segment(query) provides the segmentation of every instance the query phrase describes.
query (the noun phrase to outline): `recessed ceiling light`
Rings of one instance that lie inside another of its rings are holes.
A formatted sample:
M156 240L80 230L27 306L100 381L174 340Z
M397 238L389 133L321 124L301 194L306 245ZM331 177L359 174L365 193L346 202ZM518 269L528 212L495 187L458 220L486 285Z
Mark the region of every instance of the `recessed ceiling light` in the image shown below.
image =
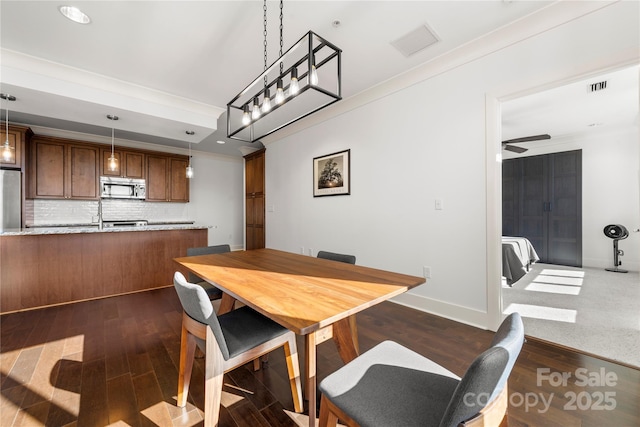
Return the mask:
M73 6L69 6L63 5L58 8L61 14L62 14L67 18L77 23L84 24L89 24L91 21L90 17L83 12L79 9Z
M225 141L221 140L220 140L215 141L219 144L225 144Z

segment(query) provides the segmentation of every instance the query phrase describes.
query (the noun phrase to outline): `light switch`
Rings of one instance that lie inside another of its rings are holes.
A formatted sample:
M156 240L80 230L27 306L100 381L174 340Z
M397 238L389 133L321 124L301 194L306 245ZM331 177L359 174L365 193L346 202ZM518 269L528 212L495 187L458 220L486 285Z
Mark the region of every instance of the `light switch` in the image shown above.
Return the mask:
M442 199L435 199L435 210L442 210L443 208L443 203Z

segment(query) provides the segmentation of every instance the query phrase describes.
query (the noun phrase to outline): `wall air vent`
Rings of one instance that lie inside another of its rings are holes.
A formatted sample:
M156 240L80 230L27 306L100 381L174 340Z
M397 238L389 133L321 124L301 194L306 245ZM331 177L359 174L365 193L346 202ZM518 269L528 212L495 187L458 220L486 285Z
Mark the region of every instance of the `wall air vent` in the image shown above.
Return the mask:
M588 85L587 87L587 91L591 93L591 92L595 92L603 90L607 88L607 81L600 81L602 82L593 83Z
M401 52L405 57L409 57L414 54L436 43L440 40L436 34L429 28L425 25L421 25L421 26L396 40L391 42L391 45Z

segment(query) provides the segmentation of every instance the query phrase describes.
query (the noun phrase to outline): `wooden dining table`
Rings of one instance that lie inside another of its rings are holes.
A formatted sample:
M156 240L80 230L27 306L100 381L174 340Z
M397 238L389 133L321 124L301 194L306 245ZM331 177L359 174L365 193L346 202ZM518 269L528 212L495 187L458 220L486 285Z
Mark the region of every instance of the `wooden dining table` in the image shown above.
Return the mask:
M425 278L270 249L257 249L245 251L234 251L221 254L206 255L176 258L177 263L223 291L219 314L232 311L235 301L239 301L299 335L305 336L306 397L308 404L310 426L315 426L317 384L316 379L316 346L330 339L334 341L342 360L346 363L358 357L359 351L355 314L359 312L402 293L425 282Z

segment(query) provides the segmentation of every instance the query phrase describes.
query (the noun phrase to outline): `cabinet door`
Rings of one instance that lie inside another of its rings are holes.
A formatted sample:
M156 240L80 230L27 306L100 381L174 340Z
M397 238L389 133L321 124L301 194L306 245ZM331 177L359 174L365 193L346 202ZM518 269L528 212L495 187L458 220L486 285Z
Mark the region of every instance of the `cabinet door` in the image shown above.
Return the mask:
M124 176L128 178L145 179L145 170L144 165L145 155L142 153L124 151L123 154L124 165L123 163L124 171Z
M47 141L34 141L31 146L32 154L32 164L30 164L28 194L29 198L65 198L65 180L66 144L61 142Z
M264 152L260 153L260 155L247 157L245 166L246 174L246 194L264 194L264 175L265 171L264 166L265 165Z
M147 158L147 175L146 192L147 194L146 199L150 201L168 201L168 188L167 181L168 159L167 157L153 156L149 155Z
M101 175L106 176L126 177L127 178L143 179L145 175L144 161L145 155L142 153L119 150L114 150L114 156L118 161L118 165L117 169L113 171L109 170L109 159L111 155L111 148L103 148L101 151Z
M189 202L189 179L186 178L186 168L188 164L187 160L174 158L169 159L170 165L170 176L169 183L170 187L169 196L170 194L169 200L173 202Z
M67 193L67 198L84 199L99 199L99 165L98 161L99 157L99 149L93 146L79 145L69 145L69 163L68 167L69 173L69 187Z
M2 125L2 129L0 133L0 145L3 145L8 139L11 152L11 156L9 160L5 161L1 154L0 157L0 164L3 166L13 167L21 169L22 167L22 157L23 137L24 133L20 130L12 129L10 126L7 134L6 127Z

